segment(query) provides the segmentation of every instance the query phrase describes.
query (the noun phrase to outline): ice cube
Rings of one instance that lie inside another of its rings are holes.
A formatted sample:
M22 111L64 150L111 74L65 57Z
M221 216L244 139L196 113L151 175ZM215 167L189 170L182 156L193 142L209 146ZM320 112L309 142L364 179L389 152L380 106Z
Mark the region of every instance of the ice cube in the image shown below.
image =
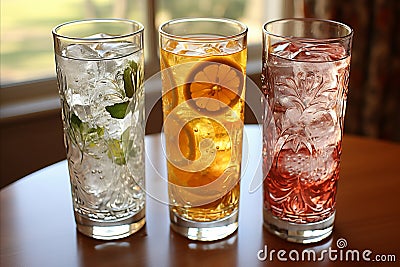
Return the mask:
M212 54L210 55L221 54L222 52L223 51L219 48L215 46L211 45L207 45L203 47L203 53L206 54Z
M284 58L304 61L311 61L315 62L317 61L321 62L334 61L345 58L346 56L346 52L343 46L339 44L331 43L333 44L320 44L308 43L304 40L299 40L299 41L276 43L272 48L273 53L279 56Z
M80 173L85 177L85 181L84 185L87 192L94 195L93 202L98 205L101 200L94 197L101 195L109 189L114 177L113 168L104 168L104 166L113 166L111 160L107 154L107 147L103 140L97 140L101 142L91 146L87 146L87 150L85 151L85 155L82 159L82 164L79 165L80 169Z
M101 108L106 108L104 107L109 106L119 102L122 102L123 98L123 95L122 95L120 90L114 82L114 81L107 79L100 79L96 84L96 90L91 94L90 99L92 104Z
M301 52L301 50L302 44L297 42L282 42L275 44L272 48L272 53L280 57L288 59L294 59L299 52Z
M72 106L73 113L83 122L89 122L91 117L90 115L91 113L91 109L89 105L75 104L77 105Z
M170 51L174 51L177 47L180 44L177 41L173 40L168 40L165 45L165 50Z
M98 52L90 46L82 44L74 44L66 47L67 48L63 50L63 56L74 59L97 59L101 58Z
M75 59L64 58L58 61L63 72L66 78L67 84L68 89L75 93L89 94L89 91L94 88L95 82L102 74L101 61L79 60Z
M236 40L231 40L227 42L225 46L226 48L231 49L235 49L235 50L241 47L240 46L240 45L238 41Z
M281 43L283 44L278 44L277 46L273 48L273 52L277 54L281 55L280 53L287 51L287 49L290 44L291 43Z
M138 50L139 50L139 47L129 42L109 42L105 43L101 43L97 44L95 48L98 53L102 58L109 59L116 58L128 55L133 53Z

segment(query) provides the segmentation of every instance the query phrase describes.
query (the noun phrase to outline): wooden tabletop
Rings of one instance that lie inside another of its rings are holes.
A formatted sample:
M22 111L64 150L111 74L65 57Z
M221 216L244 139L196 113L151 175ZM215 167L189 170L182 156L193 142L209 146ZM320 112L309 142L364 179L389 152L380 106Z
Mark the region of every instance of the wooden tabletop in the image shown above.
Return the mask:
M146 135L146 189L148 193L146 207L146 226L131 237L113 241L102 241L89 238L76 231L73 215L66 161L59 162L32 174L2 189L0 195L1 266L116 266L247 266L376 266L378 259L384 259L391 262L379 263L379 266L400 266L399 242L400 238L400 159L400 145L376 140L352 136L345 136L343 142L343 151L337 199L337 213L334 232L330 238L312 245L300 245L286 242L266 232L262 225L262 189L249 193L249 185L254 175L261 175L260 163L258 153L261 149L261 129L256 125L246 125L247 138L245 142L245 156L242 180L238 231L226 239L214 242L197 242L188 240L172 231L169 225L168 206L163 203L167 195L165 179L166 175L166 164L163 156L161 134ZM306 250L313 250L316 254L316 259L308 258ZM359 253L359 262L351 256ZM265 255L269 256L264 261L260 261Z

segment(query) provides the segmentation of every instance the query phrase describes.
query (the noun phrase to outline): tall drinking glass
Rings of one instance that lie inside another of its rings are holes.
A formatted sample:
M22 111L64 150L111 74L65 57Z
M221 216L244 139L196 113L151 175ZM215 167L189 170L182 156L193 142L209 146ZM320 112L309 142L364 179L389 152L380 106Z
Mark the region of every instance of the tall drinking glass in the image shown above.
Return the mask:
M271 232L287 240L300 243L307 243L319 241L330 235L333 229L335 214L335 199L338 181L344 118L348 88L351 47L353 31L346 25L332 21L313 19L284 19L266 23L263 28L263 71L262 75L263 91L266 97L265 106L269 105L276 128L276 142L269 142L267 137L264 137L264 203L264 225ZM265 118L269 116L266 108ZM265 128L269 124L266 119ZM269 133L266 128L263 133ZM272 161L272 165L265 162Z
M247 49L246 45L247 27L239 22L227 19L199 18L189 18L169 21L160 26L160 46L163 92L164 131L169 187L170 217L172 229L190 239L206 241L221 239L233 233L238 228L238 217L242 146Z
M143 26L138 22L119 19L97 19L68 22L54 28L53 32L56 67L61 101L65 143L69 169L74 211L77 229L84 234L99 239L114 239L126 237L140 229L145 223L144 162L144 116L143 67L144 63L143 48Z

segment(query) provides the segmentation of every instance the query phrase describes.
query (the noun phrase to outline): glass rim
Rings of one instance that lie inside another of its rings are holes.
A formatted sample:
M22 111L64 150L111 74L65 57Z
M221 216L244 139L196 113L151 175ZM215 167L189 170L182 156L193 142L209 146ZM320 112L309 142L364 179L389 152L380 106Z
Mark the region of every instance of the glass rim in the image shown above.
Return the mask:
M248 27L240 21L232 19L226 18L201 17L186 17L184 18L178 18L169 20L163 23L159 27L159 33L164 36L168 37L172 39L183 41L198 42L215 42L227 40L232 39L237 39L242 37L246 35L248 31ZM220 22L231 23L240 26L241 30L239 33L231 35L224 36L200 37L192 37L194 36L187 37L169 33L164 30L165 27L172 24L183 23L186 22Z
M276 37L286 39L295 39L293 38L301 39L305 39L312 42L314 40L319 42L321 41L330 42L334 42L345 39L350 39L353 35L353 29L348 25L344 23L332 20L327 19L311 18L285 18L281 19L272 20L265 22L262 28L263 32L266 34ZM344 35L339 37L323 38L318 38L314 37L314 38L307 37L283 35L271 32L266 29L267 26L276 23L281 22L285 22L285 21L289 22L289 21L312 22L320 22L327 23L333 25L342 27L347 30L348 33Z
M118 18L97 18L93 19L87 19L67 21L56 26L52 30L52 34L56 37L75 41L92 42L108 40L121 39L136 35L144 31L144 27L143 24L137 21L133 20ZM71 36L61 34L57 31L66 26L90 23L124 23L139 26L139 29L135 31L129 33L103 37L96 37L92 38Z

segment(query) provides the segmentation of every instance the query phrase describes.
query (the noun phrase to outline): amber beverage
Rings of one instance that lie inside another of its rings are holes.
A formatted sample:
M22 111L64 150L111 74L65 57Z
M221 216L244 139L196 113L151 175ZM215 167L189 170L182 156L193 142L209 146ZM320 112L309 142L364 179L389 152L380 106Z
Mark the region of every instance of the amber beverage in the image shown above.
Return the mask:
M210 241L223 238L236 230L239 202L243 123L244 115L245 75L247 50L246 45L246 36L247 28L239 22L226 19L195 19L183 19L170 21L160 26L161 62L163 86L163 95L164 131L168 173L171 228L190 239Z

